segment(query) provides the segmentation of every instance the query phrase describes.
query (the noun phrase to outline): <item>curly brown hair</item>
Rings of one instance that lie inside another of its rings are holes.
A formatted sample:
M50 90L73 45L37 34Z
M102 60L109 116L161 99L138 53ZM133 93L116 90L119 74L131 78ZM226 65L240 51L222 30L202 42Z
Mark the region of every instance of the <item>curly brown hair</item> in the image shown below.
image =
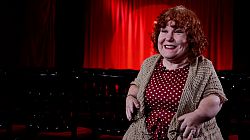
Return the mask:
M189 45L191 49L189 56L190 59L197 57L202 54L205 49L208 45L208 42L202 29L202 27L199 19L195 13L181 5L172 8L163 10L161 14L157 17L155 22L153 32L151 38L152 41L154 46L155 51L159 53L158 48L158 38L160 31L161 28L165 28L168 22L169 21L171 20L175 21L175 27L178 28L183 28L187 34L187 38Z

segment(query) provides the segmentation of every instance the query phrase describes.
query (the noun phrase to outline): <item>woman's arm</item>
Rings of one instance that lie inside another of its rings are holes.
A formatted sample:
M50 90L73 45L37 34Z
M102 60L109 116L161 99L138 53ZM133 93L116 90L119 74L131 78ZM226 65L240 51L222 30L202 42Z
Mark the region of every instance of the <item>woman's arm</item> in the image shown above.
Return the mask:
M222 104L219 96L212 94L202 99L198 107L194 112L195 112L201 119L202 117L201 122L204 122L209 120L217 115L217 114L220 110L222 106Z
M130 121L132 118L133 113L135 112L135 108L139 108L140 106L138 100L137 101L138 87L135 85L131 85L128 91L128 93L126 99L126 115L128 120Z
M215 117L220 110L222 106L222 101L221 103L220 97L214 94L210 94L210 95L202 99L197 109L193 112L188 113L183 115L178 118L178 120L182 122L180 127L180 131L183 132L183 137L186 138L191 137L191 135L197 135L199 131L199 127L202 123L207 121ZM190 132L194 130L195 134L191 134Z

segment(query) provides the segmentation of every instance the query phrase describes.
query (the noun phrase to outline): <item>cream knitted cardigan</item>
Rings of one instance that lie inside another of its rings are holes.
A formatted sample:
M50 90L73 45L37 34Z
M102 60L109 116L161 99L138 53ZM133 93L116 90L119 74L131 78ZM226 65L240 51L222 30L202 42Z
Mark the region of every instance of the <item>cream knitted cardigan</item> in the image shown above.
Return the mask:
M169 140L182 140L180 133L178 131L180 124L177 120L178 117L186 113L194 111L198 106L201 99L211 94L215 94L219 96L222 102L228 101L223 91L222 86L218 78L215 70L212 64L209 60L202 56L199 56L190 66L187 80L184 87L184 88L177 111L171 121L169 129L167 133L168 133ZM137 85L139 89L137 96L137 98L140 103L140 107L134 117L133 121L123 137L123 140L149 140L151 136L148 133L146 127L144 111L145 108L144 103L144 94L146 86L149 81L155 66L157 62L160 58L160 54L156 54L148 58L144 61L138 74L134 81L130 83ZM217 119L213 118L208 121L203 123L201 130L197 138L193 140L223 140L219 127L217 125L216 120Z

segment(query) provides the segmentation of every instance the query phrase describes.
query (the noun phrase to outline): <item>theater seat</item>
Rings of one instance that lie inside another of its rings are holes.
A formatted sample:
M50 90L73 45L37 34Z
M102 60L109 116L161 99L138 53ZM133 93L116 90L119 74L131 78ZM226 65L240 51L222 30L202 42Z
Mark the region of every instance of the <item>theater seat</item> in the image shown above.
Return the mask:
M71 131L57 132L53 132L49 131L47 132L43 131L42 133L41 131L37 137L37 139L42 140L68 140L73 139L72 137L72 133ZM81 140L91 140L92 138L92 129L88 128L81 127L77 127L76 136L76 138L74 139Z
M74 80L70 71L67 73L59 71L49 70L41 71L36 71L32 74L33 79L30 80L28 86L24 90L24 94L26 98L26 107L27 111L26 115L27 135L28 139L48 140L49 139L53 140L60 139L85 139L89 139L92 135L92 128L82 127L78 126L78 110L76 107L78 100L75 96L77 94L75 90Z
M107 134L101 134L103 135L99 135L97 139L104 140L122 140L122 136L118 136Z
M125 109L125 100L129 85L132 79L134 78L133 75L127 76L126 75L128 71L116 70L112 70L114 71L108 70L110 71L104 71L101 73L95 73L92 79L93 84L91 84L93 90L90 90L92 95L92 107L94 115L94 120L93 124L96 137L97 140L120 140L129 126L129 122L126 118ZM88 82L91 80L87 80Z
M223 107L217 116L217 121L222 133L225 140L243 140L248 139L250 131L250 114L249 107L248 107L250 103L250 75L246 73L242 73L230 71L219 71L218 74L219 78L221 82L225 93L228 99L228 100L223 106Z

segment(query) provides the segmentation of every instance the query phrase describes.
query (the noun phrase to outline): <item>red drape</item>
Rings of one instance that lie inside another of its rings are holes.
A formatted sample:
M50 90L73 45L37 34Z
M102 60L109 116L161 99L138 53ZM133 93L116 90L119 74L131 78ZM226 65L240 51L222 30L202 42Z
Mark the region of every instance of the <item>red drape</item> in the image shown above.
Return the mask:
M150 39L150 37L154 20L161 10L168 7L181 4L195 11L200 18L204 27L205 32L209 39L210 46L205 54L213 62L216 69L219 70L231 70L233 58L232 54L233 38L233 25L232 0L211 0L207 1L193 0L180 0L176 1L168 0L157 1L151 0L92 0L90 4L89 13L85 20L87 25L85 29L84 61L83 68L102 68L125 69L139 69L143 60L154 53Z

